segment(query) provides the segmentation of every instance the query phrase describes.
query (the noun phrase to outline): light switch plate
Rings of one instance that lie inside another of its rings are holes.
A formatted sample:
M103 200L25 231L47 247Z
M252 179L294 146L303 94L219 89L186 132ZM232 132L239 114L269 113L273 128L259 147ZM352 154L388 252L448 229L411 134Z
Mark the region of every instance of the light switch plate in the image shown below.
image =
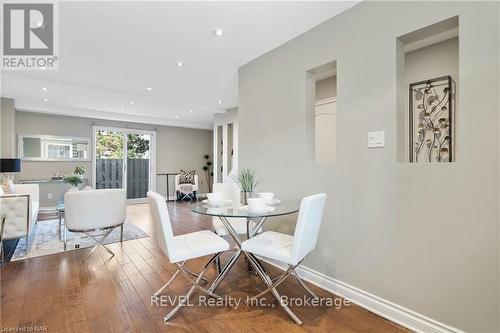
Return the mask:
M368 148L380 148L385 146L385 132L383 131L376 131L374 132L368 132Z

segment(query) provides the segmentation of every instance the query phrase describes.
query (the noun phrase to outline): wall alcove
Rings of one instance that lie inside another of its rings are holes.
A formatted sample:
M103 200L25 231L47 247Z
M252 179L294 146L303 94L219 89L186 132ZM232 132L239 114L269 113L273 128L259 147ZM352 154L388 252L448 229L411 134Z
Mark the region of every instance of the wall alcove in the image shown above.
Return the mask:
M398 37L396 42L397 58L397 152L397 162L421 163L452 162L456 161L459 154L459 131L457 119L458 114L459 62L459 42L458 15Z

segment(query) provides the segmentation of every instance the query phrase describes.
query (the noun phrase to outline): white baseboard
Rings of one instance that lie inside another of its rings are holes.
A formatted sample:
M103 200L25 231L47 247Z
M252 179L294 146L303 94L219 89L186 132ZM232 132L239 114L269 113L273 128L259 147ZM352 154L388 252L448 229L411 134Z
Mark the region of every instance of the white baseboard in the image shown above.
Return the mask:
M343 282L301 265L296 270L301 278L317 286L338 296L349 299L353 303L389 320L416 332L429 333L465 333L457 328L451 327L401 306L386 300ZM268 259L260 258L264 261L283 270L286 269L285 265L277 263Z

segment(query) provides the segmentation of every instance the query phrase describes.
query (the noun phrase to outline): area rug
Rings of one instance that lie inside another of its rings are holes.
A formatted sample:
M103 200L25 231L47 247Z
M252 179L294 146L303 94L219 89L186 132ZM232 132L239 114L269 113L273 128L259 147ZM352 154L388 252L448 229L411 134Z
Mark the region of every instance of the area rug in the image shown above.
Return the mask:
M12 261L22 260L56 253L64 252L64 241L59 238L58 227L59 219L52 220L40 221L34 226L29 238L28 251L26 251L26 240L24 237L20 239L11 260ZM92 247L96 244L84 233L74 233L67 231L67 251ZM141 238L148 237L146 233L131 222L124 223L123 241ZM106 239L105 244L120 242L120 228L116 228ZM100 238L104 231L91 232L91 235Z

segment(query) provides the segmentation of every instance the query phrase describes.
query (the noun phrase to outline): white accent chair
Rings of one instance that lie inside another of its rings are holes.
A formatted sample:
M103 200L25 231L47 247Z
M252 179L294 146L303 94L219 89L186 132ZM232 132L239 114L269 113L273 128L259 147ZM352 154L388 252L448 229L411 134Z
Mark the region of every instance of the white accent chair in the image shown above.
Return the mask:
M26 253L28 248L29 235L33 226L37 222L39 207L39 188L38 184L15 184L14 186L15 194L0 194L0 217L5 216L6 218L3 234L0 237L4 240L26 237Z
M81 232L85 234L96 243L92 250L83 258L82 263L100 246L113 256L114 254L109 247L103 244L104 241L115 228L121 227L121 241L123 241L123 225L126 221L126 191L123 189L100 189L98 190L72 191L66 193L64 197L65 205L65 219L64 246L66 251L67 241L67 234L66 230L73 232ZM97 230L106 230L104 235L99 241L89 232Z
M213 261L220 256L220 254L229 249L229 243L221 237L208 230L204 230L177 236L174 237L165 198L157 193L149 191L147 195L155 227L155 231L159 246L166 255L171 263L177 264L178 269L165 285L160 288L153 296L157 298L162 292L176 277L180 271L192 285L184 298L180 298L179 304L164 317L164 322L168 321L188 300L196 288L208 295L217 298L222 299L221 297L210 292L199 284L204 279L203 276ZM203 257L209 255L213 255L199 274L192 273L185 268L185 264L187 260ZM190 276L195 275L196 281Z
M179 174L175 176L175 185L177 200L183 200L187 199L191 200L196 199L197 194L199 187L198 179L198 175L194 174L194 184L180 184L180 174Z
M260 234L243 242L241 247L243 251L259 256L284 263L288 265L287 270L280 276L272 280L258 263L250 256L247 256L254 264L267 286L265 290L256 295L251 298L252 301L268 292L276 293L275 288L283 282L289 275L293 275L299 283L313 298L318 298L307 286L298 275L295 269L310 252L314 250L316 245L327 195L323 193L319 193L302 199L296 226L295 231L293 236L273 231L267 231ZM288 314L297 324L301 325L302 321L287 307L280 303Z

